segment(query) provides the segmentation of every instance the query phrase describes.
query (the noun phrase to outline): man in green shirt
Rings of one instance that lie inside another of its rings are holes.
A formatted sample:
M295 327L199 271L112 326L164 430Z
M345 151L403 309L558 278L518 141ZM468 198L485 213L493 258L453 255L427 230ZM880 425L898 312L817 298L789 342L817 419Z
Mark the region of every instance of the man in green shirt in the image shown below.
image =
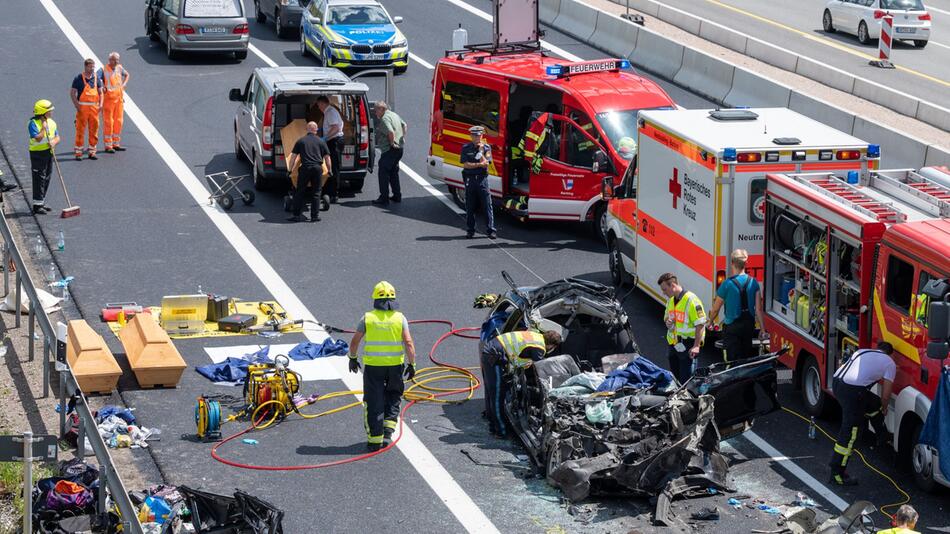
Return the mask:
M396 113L390 110L384 101L375 102L375 113L377 120L375 131L375 147L380 150L381 154L378 164L379 197L371 202L376 205L387 206L391 200L395 202L401 202L401 191L399 179L399 164L403 154L403 147L406 124ZM393 192L390 197L390 188Z

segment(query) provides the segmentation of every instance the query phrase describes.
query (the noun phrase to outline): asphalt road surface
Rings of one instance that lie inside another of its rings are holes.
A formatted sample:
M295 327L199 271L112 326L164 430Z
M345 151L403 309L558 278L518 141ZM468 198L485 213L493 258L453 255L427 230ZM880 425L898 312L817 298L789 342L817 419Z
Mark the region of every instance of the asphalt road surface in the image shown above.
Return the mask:
M158 304L162 295L188 293L198 288L250 300L276 298L298 316L311 315L326 323L350 328L370 304L371 286L383 278L396 285L402 310L412 319L443 318L460 326L481 324L483 313L470 307L476 294L505 290L502 269L525 285L572 276L608 283L606 254L587 226L572 224L523 224L499 215L499 241L465 240L462 218L424 177L432 71L416 60L396 82L396 109L410 126L402 176L403 202L382 210L369 204L377 189L371 178L362 193L342 200L316 224L285 224L280 193L260 193L253 207L237 206L228 214L206 205L201 176L226 169L237 175L251 170L233 154L232 118L236 106L227 100L228 89L243 86L252 68L269 64L311 66L313 59L301 57L296 40L278 40L271 25L250 24L254 52L243 62L200 56L173 62L143 34L141 2L83 0L28 2L19 0L8 5L0 25L0 63L8 74L0 99L0 142L21 183L30 190L25 126L36 98L53 99L62 133L62 168L83 214L74 219L39 218L45 239L53 245L60 229L66 233L66 250L55 255L61 271L76 278L71 291L83 316L121 353L120 345L95 318L105 302L125 301ZM622 532L647 525L652 506L643 500L599 500L587 523L572 514L545 480L528 476L519 446L490 437L481 418L482 398L460 405L415 406L404 423L413 433L386 455L344 466L310 471L270 471L230 468L210 458L211 445L194 440L193 400L202 393L241 395L237 389L213 385L189 368L176 390L138 390L132 380L123 395L144 425L161 427L164 439L150 450L167 481L227 493L239 487L286 510L285 532L347 532L395 529L399 531ZM802 491L816 500L823 514L861 497L881 505L901 500L893 489L858 464L853 471L865 484L844 491L823 486L830 443L807 440L807 424L780 412L758 420L754 432L728 442L738 492L784 505ZM73 135L68 86L79 70L86 44L100 60L116 49L131 75L124 140L130 151L79 163L68 158ZM314 464L360 454L365 440L359 409L315 421L292 420L254 436L259 445L228 444L218 452L231 460L273 466ZM450 32L459 22L470 31L470 42L487 42L491 26L484 18L447 0L386 1L390 13L407 18L402 26L415 56L432 65L450 45ZM636 291L625 302L645 354L665 365L659 306ZM949 527L944 498L917 492L907 472L896 470L886 455L870 454L868 458L911 493L924 529ZM726 512L722 521L698 528L710 531L774 527L774 519L756 510L731 511L720 495L676 505L681 512L716 503ZM273 340L245 337L175 342L191 367L210 363L205 347L299 342L305 337L298 333ZM335 358L318 381L304 383L304 393L355 389L360 381L347 373L344 358ZM453 338L438 356L455 365L477 366L474 343ZM551 30L545 40L571 54L591 60L604 54ZM422 362L442 327L422 326L413 329ZM662 81L674 99L688 108L711 103ZM797 392L782 388L783 403L798 409ZM64 200L54 183L48 201L59 209ZM468 5L487 12L491 5L485 0ZM380 95L382 82L371 79L368 84ZM227 434L242 428L238 422L224 426ZM837 421L821 421L834 431Z
M950 107L950 0L932 0L924 3L932 17L931 39L924 49L915 48L912 43L896 41L892 48L891 60L898 68L891 70L870 66L867 61L878 58L878 44L875 40L863 46L852 33L825 33L822 28L822 16L827 2L823 0L797 0L793 2L766 2L759 0L659 0L663 4L672 6L746 34L772 43L791 51L944 107Z

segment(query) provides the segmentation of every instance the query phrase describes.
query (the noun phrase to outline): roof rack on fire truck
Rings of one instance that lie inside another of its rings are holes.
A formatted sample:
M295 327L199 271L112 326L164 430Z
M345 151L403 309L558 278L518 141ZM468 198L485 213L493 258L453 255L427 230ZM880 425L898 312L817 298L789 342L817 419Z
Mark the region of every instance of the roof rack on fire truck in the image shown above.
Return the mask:
M836 202L840 202L872 219L887 223L898 223L906 220L906 215L894 207L891 203L878 200L865 193L844 179L831 173L808 173L806 174L788 174L787 176L804 186L822 195L833 198Z
M868 186L883 192L935 217L950 217L950 186L928 177L912 169L896 169L898 170L871 171L868 181Z
M492 43L473 44L465 45L463 49L457 50L449 50L445 52L445 57L455 56L460 60L466 53L485 53L491 56L517 54L532 53L542 51L540 41L531 41L527 42L508 43L496 45Z

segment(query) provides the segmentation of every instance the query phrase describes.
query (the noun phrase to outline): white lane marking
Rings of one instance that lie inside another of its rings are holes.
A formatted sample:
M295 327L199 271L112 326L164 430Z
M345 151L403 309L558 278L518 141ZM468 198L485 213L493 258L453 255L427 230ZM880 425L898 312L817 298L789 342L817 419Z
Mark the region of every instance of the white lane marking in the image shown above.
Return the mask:
M493 16L461 0L446 0L449 2L489 22L492 22ZM582 61L582 58L563 49L557 46L542 40L541 43L542 47L562 57L571 61Z
M930 39L930 44L933 45L939 46L945 48L950 49L950 45L945 44L931 40Z
M931 11L935 11L946 15L950 15L950 11L945 10L933 7L934 6L927 6L926 9Z
M231 218L220 207L207 205L208 193L197 177L127 93L124 107L129 118L138 128L202 210L272 295L291 315L300 319L315 321L315 317ZM402 434L397 446L411 464L466 530L473 533L499 532L491 522L418 438L407 425L403 427ZM102 63L52 0L39 0L49 14L82 57L95 58L98 67ZM333 357L333 369L349 390L362 390L361 375L347 373L346 357ZM322 342L328 335L323 329L305 331L306 338L314 342Z
M813 477L790 459L752 431L748 431L741 435L744 438L768 455L770 460L774 461L783 467L812 489L816 493L840 510L847 508L848 503L838 496L833 491Z
M270 67L276 67L279 65L273 61L268 57L259 49L253 44L249 43L248 48L251 52L265 63Z
M414 61L424 67L431 70L435 67L430 63L424 60L420 57L415 54L410 52L409 57Z
M438 189L431 183L417 173L404 162L400 162L400 169L412 178L418 184L430 194L439 200L457 215L461 216L466 214L465 210L461 209L449 195Z

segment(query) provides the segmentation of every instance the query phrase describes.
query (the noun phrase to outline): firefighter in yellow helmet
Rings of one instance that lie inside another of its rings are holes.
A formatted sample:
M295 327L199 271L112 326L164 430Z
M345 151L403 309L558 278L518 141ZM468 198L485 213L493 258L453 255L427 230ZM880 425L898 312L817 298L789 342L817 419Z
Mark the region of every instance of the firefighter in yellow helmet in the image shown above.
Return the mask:
M29 148L32 177L32 213L37 214L44 214L52 210L45 205L45 199L51 176L53 163L53 152L60 139L56 122L52 118L53 104L48 100L42 99L35 102L33 110L33 115L28 124L29 138Z
M349 347L349 371L355 373L361 370L357 350L363 341L363 396L365 412L365 426L367 434L367 446L370 451L377 451L388 445L397 426L401 400L404 389L404 380L411 380L415 374L415 348L405 316L397 310L396 290L388 281L380 281L373 289L373 309L363 315L357 326Z

